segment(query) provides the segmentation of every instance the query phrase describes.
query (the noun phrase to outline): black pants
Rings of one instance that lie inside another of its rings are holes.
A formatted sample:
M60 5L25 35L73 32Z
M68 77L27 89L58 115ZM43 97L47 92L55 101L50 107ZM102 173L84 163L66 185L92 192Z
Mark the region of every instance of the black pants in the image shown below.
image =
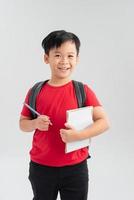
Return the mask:
M31 161L30 164L30 168L29 179L31 183L33 191L34 196L33 200L56 200L59 190L61 200L87 200L88 186L88 172L87 161L84 161L78 164L72 166L58 167L52 167L40 165Z

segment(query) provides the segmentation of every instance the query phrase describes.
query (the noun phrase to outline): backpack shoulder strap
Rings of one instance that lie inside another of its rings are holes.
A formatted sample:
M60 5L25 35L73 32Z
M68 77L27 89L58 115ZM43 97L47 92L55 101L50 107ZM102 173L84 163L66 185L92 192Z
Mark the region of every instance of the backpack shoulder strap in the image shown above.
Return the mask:
M77 100L79 109L80 107L84 107L85 105L86 96L83 83L81 82L80 82L73 80L73 83L74 87ZM36 109L36 98L39 93L41 90L43 86L47 81L48 83L48 80L44 80L46 81L37 82L31 89L29 97L29 104L35 111ZM32 118L36 118L37 116L36 114L31 111Z
M73 84L74 86L77 99L79 109L80 107L84 107L85 106L86 94L84 88L84 86L82 82L80 82L73 80Z
M37 82L31 89L29 97L29 104L35 111L36 109L36 98L39 93L41 90L43 86L48 80L45 81ZM38 116L36 114L31 111L32 118L36 118Z
M79 109L80 107L84 107L85 105L86 98L86 94L84 88L84 86L82 82L80 82L73 80L73 84L75 89L75 92L77 99ZM89 153L88 156L89 159L91 157ZM89 145L87 148L89 149Z

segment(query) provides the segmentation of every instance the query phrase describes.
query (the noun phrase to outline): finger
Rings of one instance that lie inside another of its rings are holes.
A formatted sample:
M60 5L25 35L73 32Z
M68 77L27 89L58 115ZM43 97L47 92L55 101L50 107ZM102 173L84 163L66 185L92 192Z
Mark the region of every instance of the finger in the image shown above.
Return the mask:
M41 115L39 116L37 117L43 120L49 120L49 116L45 115Z
M61 134L65 134L67 130L65 129L60 129L60 132Z
M74 127L73 126L68 124L69 123L66 123L64 124L66 128L70 129L74 129Z
M43 121L39 122L39 125L43 127L48 126L49 126L49 122L47 121Z
M48 125L44 126L41 126L40 129L44 131L47 131L49 127Z
M63 129L60 129L60 134L62 137L63 131Z
M64 143L65 141L65 139L64 134L60 133L61 138Z
M52 124L52 123L49 118L50 117L46 116L41 119L45 122L48 122L51 126Z
M47 117L43 117L42 119L41 117L42 121L47 122L45 121L49 121L49 118Z

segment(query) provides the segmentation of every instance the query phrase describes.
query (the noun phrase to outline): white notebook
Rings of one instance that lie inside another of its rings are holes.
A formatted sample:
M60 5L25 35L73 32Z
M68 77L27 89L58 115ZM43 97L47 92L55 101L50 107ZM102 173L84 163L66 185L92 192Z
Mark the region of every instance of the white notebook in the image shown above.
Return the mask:
M67 122L68 124L73 126L76 130L81 130L86 128L92 124L93 123L92 116L93 107L89 106L85 107L84 107L72 110L68 110L66 113L67 117ZM91 141L91 139L83 139L85 140L71 142L67 143L66 142L65 153L68 153L82 148L85 147L89 146L89 145Z

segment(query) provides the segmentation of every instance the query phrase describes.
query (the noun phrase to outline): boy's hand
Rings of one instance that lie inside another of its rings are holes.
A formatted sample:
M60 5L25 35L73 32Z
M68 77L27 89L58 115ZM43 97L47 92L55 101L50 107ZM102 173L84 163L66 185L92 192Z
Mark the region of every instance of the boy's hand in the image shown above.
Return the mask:
M38 116L35 120L35 128L40 130L41 131L47 131L49 127L49 125L52 125L50 120L48 116L44 115L42 115Z
M71 126L69 124L65 123L65 125L67 129L60 129L60 133L62 141L66 143L71 142L78 140L79 140L79 136L78 138L79 135L77 131Z

